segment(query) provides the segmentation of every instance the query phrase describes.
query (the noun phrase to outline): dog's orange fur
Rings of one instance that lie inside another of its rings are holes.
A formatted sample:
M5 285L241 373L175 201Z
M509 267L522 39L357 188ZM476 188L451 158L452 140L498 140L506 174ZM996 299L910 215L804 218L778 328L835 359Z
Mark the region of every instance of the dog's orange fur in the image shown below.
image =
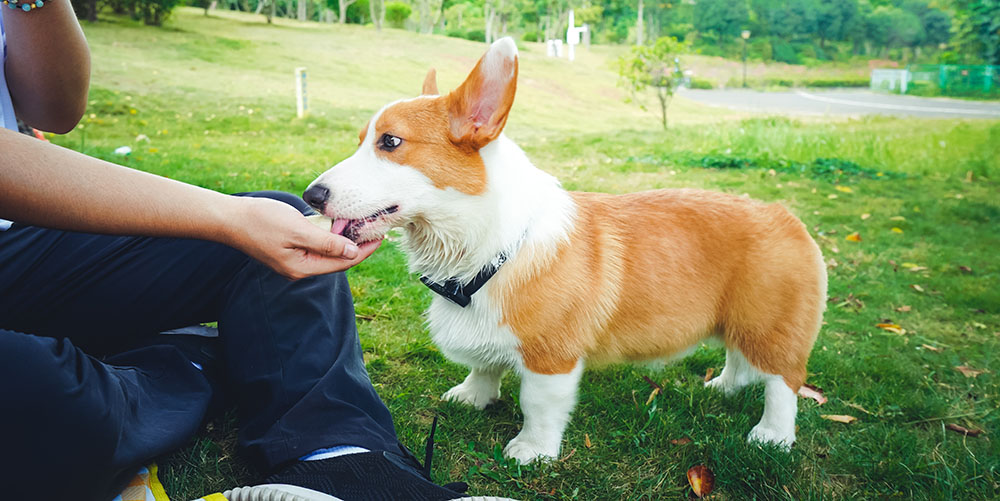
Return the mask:
M569 240L553 249L526 249L532 256L517 259L503 268L496 278L504 285L498 300L505 321L519 338L526 367L537 373L567 373L581 356L596 362L657 359L678 354L709 335L719 334L727 345L738 348L752 364L767 373L781 375L794 391L804 382L806 361L819 327L825 296L824 270L819 251L803 224L780 205L766 205L749 199L716 192L693 190L661 190L622 195L571 193L579 209Z

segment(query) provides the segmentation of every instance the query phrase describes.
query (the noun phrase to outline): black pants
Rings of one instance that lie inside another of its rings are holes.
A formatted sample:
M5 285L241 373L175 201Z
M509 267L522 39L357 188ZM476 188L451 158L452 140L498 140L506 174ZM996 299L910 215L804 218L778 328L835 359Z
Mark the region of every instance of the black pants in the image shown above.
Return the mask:
M184 445L197 430L211 402L224 389L240 409L240 445L258 467L268 470L320 448L349 443L375 450L399 450L390 415L373 388L364 367L355 325L352 297L343 272L291 282L238 251L219 244L195 240L102 236L15 225L0 236L0 489L4 499L111 499L123 481L148 460ZM164 341L163 331L209 321L219 321L219 377L210 377L193 365L184 350ZM254 193L285 201L305 212L309 210L300 199L282 192Z

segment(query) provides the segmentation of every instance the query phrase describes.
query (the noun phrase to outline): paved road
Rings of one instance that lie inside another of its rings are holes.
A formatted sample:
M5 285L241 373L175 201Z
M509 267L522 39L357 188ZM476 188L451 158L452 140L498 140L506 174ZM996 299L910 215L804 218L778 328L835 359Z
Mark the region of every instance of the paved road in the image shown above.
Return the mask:
M679 94L700 103L744 111L752 111L787 114L834 115L858 115L877 114L939 118L975 118L1000 119L1000 103L940 98L927 98L876 93L865 90L797 90L781 92L762 92L745 89L719 90L694 90L682 89Z

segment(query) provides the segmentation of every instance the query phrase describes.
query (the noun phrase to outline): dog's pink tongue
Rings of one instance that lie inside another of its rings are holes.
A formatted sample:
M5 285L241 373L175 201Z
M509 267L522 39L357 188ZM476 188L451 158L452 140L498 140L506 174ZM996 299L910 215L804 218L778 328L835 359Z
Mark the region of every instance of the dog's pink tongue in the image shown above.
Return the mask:
M332 224L331 229L331 233L339 235L342 235L345 228L346 228L350 221L349 219L335 219Z

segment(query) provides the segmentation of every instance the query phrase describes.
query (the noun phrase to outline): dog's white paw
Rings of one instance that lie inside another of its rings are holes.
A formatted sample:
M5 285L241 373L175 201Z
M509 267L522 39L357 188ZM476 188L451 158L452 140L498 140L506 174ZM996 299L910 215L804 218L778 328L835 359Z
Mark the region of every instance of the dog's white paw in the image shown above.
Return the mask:
M508 458L514 458L521 464L526 464L538 461L544 462L556 459L558 455L559 449L558 444L554 446L539 443L530 439L527 439L520 434L508 443L504 450L504 456Z
M784 431L765 426L761 422L750 431L748 438L748 442L758 442L766 444L772 444L778 446L787 451L790 449L795 440L795 435L794 430L788 431Z
M742 385L738 384L733 378L720 375L707 382L704 383L705 387L721 392L726 396L732 396L742 388Z
M500 396L500 390L484 385L471 384L467 381L452 388L443 394L442 400L452 401L466 404L481 410L490 404L498 400Z

